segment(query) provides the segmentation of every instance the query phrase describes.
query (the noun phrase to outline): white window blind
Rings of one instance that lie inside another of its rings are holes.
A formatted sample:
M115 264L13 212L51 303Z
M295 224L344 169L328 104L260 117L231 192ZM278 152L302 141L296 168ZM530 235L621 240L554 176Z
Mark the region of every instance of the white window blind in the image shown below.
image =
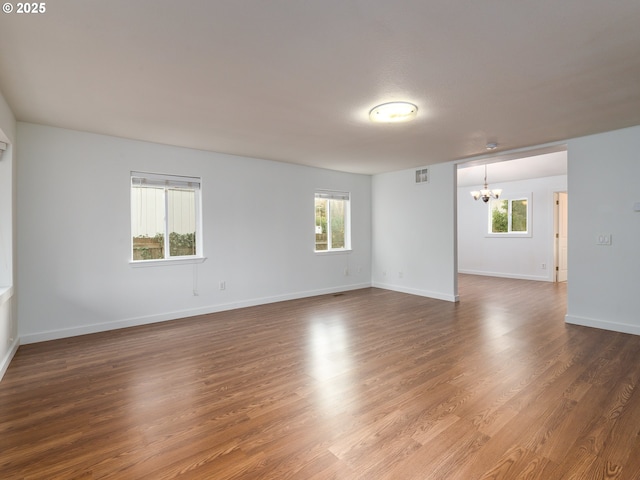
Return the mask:
M179 188L200 189L200 179L196 177L192 177L172 175L162 175L150 173L132 172L131 175L132 186L161 187Z
M350 197L349 192L327 191L316 191L315 198L329 199L334 200L344 200L348 201Z

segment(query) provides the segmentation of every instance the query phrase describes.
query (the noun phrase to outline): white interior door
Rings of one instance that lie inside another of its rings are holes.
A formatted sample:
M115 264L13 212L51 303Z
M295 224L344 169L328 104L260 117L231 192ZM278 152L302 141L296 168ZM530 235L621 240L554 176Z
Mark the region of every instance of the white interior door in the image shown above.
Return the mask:
M556 194L556 258L556 282L562 282L567 281L568 273L568 265L567 261L568 253L568 194L565 192L560 192Z

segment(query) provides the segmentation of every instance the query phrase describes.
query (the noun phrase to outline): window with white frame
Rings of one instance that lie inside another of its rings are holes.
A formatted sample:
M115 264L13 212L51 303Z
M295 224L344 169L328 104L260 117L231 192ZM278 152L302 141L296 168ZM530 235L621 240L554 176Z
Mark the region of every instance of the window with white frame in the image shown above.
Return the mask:
M338 251L350 250L350 239L350 194L346 192L329 191L319 190L315 192L315 252Z
M531 194L524 194L522 195L514 195L504 198L490 200L489 205L488 234L491 236L531 236L530 216L531 206Z
M200 209L201 205L200 196L201 181L199 177L192 177L136 172L131 172L131 204L132 258L133 262L202 258L202 234Z

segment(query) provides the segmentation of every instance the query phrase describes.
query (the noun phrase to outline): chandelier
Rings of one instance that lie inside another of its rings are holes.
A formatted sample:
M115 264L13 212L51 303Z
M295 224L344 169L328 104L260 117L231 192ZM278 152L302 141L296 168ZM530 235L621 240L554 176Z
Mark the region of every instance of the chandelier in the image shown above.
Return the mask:
M485 165L484 188L479 191L474 191L470 192L474 200L482 199L484 203L488 202L490 198L498 199L501 193L502 193L502 189L495 189L489 190L487 182L487 165Z

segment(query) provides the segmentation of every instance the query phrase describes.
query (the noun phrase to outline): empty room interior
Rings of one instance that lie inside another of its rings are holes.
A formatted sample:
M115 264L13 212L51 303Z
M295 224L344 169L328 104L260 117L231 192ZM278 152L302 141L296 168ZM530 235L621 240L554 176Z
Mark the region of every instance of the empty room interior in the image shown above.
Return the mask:
M182 2L62 0L38 3L5 2L0 17L0 479L541 479L640 479L640 454L640 2L446 2L442 1Z

